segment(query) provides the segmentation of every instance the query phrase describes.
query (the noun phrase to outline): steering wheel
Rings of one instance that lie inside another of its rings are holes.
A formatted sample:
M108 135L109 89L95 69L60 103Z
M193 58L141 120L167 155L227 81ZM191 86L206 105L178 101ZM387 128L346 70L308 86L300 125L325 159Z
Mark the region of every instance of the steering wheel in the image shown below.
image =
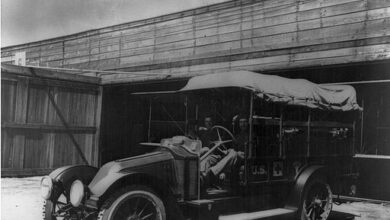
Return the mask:
M229 143L233 141L235 141L235 139L232 133L226 128L222 126L216 125L211 128L211 129L216 131L219 139L212 142L214 146L210 148L210 150L205 153L201 158L200 160L202 161L204 159L209 155L215 151L217 149L223 152L223 150L219 147L223 147L225 151L226 150L227 150L224 144ZM221 135L222 132L226 133L232 139L228 140L223 140L222 136Z
M212 127L211 130L215 130L217 132L218 136L218 140L214 141L216 142L220 142L225 141L222 139L221 132L224 132L230 136L231 140L235 141L235 138L233 134L226 128L222 126L216 125ZM226 151L226 147L222 144L221 144L225 149Z

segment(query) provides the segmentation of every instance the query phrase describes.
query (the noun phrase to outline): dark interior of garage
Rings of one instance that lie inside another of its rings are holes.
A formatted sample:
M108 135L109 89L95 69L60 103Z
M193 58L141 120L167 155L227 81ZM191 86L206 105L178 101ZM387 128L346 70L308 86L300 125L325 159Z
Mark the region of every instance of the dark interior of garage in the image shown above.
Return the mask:
M388 113L390 109L390 100L386 97L390 92L390 84L382 79L390 79L390 63L369 63L358 65L341 65L318 68L295 69L290 71L267 73L292 78L304 78L316 83L337 83L350 82L357 91L358 103L365 108L357 120L357 129L358 133L355 140L356 148L356 153L379 155L390 155L388 148L390 133L390 119ZM101 165L112 160L142 154L150 149L138 145L138 143L150 140L148 136L148 122L150 106L149 97L144 95L135 95L131 93L144 92L167 91L178 90L186 84L187 80L172 80L113 85L104 85L100 145ZM390 180L386 180L386 175L376 172L375 176L365 168L360 175L366 175L365 179L381 178L382 189ZM370 187L370 192L361 192L377 199L380 193L384 196L389 196L390 192L383 193L384 190L376 190ZM168 98L165 106L180 108L179 100L172 100ZM174 127L164 123L166 134L171 135L175 133ZM377 161L375 166L385 166L386 161ZM164 111L160 108L153 108L153 111ZM366 160L357 160L357 163L366 163ZM172 113L175 109L169 109ZM158 140L151 140L158 143ZM361 117L364 119L362 124Z

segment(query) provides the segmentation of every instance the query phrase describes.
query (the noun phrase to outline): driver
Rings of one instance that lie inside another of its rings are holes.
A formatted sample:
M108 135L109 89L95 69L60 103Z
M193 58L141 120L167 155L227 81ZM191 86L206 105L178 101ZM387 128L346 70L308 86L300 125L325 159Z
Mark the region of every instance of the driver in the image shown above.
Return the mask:
M212 117L210 116L206 116L204 119L204 126L200 126L198 132L199 139L202 141L202 145L205 147L208 147L212 145L212 141L218 140L218 136L214 129L213 131L212 128L214 125L214 121Z
M201 185L205 187L210 185L217 180L217 177L223 172L231 169L237 167L241 158L239 154L233 149L229 149L224 151L215 151L202 160L200 164L201 180ZM199 131L199 136L202 142L203 146L200 152L201 156L202 155L210 150L209 146L214 143L212 141L218 140L218 136L214 130L212 130L213 125L214 125L212 117L206 115L204 122L206 127L202 128L202 126Z
M243 159L244 157L245 148L247 147L249 139L249 126L248 119L245 117L240 117L239 120L239 128L240 130L238 134L236 135L235 139L235 149L237 152L240 158Z

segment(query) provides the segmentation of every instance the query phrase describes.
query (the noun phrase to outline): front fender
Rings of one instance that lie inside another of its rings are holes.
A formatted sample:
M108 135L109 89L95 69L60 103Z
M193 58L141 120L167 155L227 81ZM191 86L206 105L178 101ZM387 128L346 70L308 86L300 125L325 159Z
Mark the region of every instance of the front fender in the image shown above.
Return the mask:
M69 188L72 183L75 179L79 179L80 180L85 184L89 184L98 171L98 168L86 165L69 165L71 166L67 166L61 167L51 172L49 175L53 180L56 183L60 183L65 189Z
M157 151L151 153L123 159L109 162L102 166L88 186L90 194L90 198L86 201L87 206L96 208L100 205L99 202L104 200L117 189L127 185L132 185L136 184L141 185L148 185L155 189L171 190L172 191L170 187L174 188L178 185L176 180L174 159L171 153L166 151Z
M173 156L168 152L155 152L147 154L138 156L110 162L102 166L88 186L92 196L99 197L105 193L111 186L119 180L131 176L141 176L149 180L158 181L157 184L162 183L171 183L168 185L177 186L173 158Z
M115 183L120 180L125 178L137 174L135 173L124 173L116 172L112 172L107 175L101 178L96 178L90 183L88 187L90 191L92 196L96 197L100 197L101 196Z

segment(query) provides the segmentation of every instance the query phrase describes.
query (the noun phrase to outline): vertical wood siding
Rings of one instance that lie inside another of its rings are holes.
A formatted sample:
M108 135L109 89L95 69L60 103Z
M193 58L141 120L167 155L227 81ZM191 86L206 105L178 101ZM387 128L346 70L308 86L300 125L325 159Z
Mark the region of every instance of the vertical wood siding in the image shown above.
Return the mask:
M76 82L48 79L49 86L36 78L7 73L3 73L1 82L2 94L2 125L1 129L2 135L1 149L2 161L2 175L34 175L44 174L57 167L74 164L84 164L74 145L71 141L58 115L49 99L47 91L51 93L89 163L93 165L98 165L97 143L96 139L99 125L99 118L97 106L101 95L98 84L85 84L81 82Z

